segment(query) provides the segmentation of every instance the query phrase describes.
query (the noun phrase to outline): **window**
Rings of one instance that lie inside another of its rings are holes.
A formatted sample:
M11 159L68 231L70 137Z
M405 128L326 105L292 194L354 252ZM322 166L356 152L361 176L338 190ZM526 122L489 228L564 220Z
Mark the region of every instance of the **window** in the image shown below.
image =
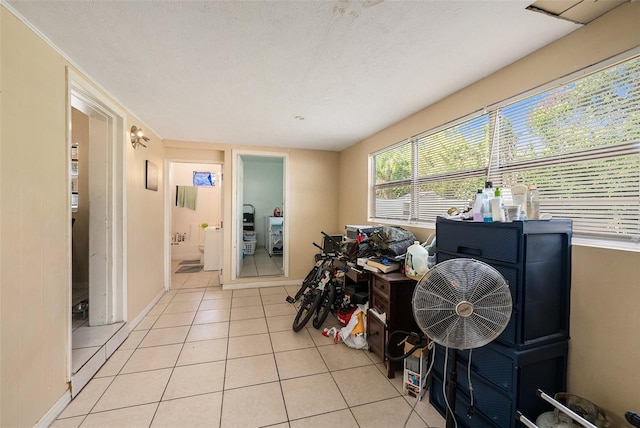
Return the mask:
M374 212L377 219L400 220L411 222L435 222L435 218L453 207L464 206L478 188L483 188L486 180L489 155L489 114L483 114L470 117L428 133L423 134L373 155L375 182L373 187L375 194Z
M375 216L384 219L411 219L411 206L412 200L411 196L413 184L413 170L412 141L406 141L378 154L373 157L374 166L374 199L375 203L374 208Z
M200 187L210 187L215 186L215 174L208 172L201 172L193 171L193 185Z
M496 186L508 188L516 184L536 184L541 193L541 212L574 219L574 235L635 242L640 242L640 57L636 57L571 81L565 81L555 86L514 101L507 101L491 108L486 113L469 116L449 125L423 134L372 155L372 169L375 179L372 186L372 217L379 220L399 220L416 223L431 223L451 207L464 208L487 180Z

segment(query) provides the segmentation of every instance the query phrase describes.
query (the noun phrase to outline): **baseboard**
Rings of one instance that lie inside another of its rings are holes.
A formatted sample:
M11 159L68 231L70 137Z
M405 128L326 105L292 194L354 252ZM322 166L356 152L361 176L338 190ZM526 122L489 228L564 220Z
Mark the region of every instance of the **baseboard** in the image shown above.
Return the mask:
M69 384L70 388L65 391L64 395L58 400L36 424L34 428L46 428L53 424L57 418L71 401L93 377L100 369L108 359L126 339L129 335L166 292L162 289L149 305L130 323L125 323L94 355L72 378Z
M71 392L68 388L57 402L52 406L49 410L34 426L34 428L46 428L52 425L57 418L71 401Z
M155 305L166 292L163 288L150 303L142 310L140 314L129 323L129 332L133 331L142 320Z
M77 396L80 392L93 377L97 373L107 360L105 346L104 344L77 372L72 375L71 380L71 393L72 397Z
M301 284L303 280L292 280L274 281L266 282L262 281L260 282L253 282L230 284L223 284L222 287L223 290L231 290L253 288L264 288L280 286L297 285ZM259 280L259 276L255 278Z

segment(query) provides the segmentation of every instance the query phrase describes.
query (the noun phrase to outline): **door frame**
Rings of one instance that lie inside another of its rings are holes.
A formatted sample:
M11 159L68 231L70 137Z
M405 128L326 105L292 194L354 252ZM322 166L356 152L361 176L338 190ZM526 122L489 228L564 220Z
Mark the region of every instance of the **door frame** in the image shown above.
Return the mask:
M164 285L165 291L169 291L171 287L172 266L171 247L171 226L172 222L171 213L171 206L175 203L171 198L171 182L173 171L173 164L181 163L188 164L200 164L221 165L221 176L218 184L222 189L222 193L220 203L221 223L224 217L224 190L223 186L224 162L205 159L198 159L166 158L164 161L164 187L165 191L164 198L165 202L164 207L165 215L164 230L165 242L164 246L165 250L164 255ZM219 274L222 275L222 268Z
M78 73L67 66L67 141L66 148L67 170L71 171L72 118L71 111L72 107L77 107L81 111L85 110L106 118L108 129L105 141L104 160L107 164L105 181L101 185L106 200L104 212L106 223L101 230L105 244L104 253L105 261L103 266L107 277L102 284L89 284L89 288L99 285L106 298L99 305L105 324L127 321L127 252L126 181L125 175L126 167L126 153L127 129L125 112L107 98ZM68 290L68 340L67 379L72 380L72 322L71 315L72 287L72 236L71 221L72 215L71 204L68 203L67 240ZM67 197L70 201L71 187L71 176L67 173ZM89 217L91 222L95 220L90 212Z
M239 164L242 156L273 157L282 158L283 162L283 203L282 212L287 215L287 210L289 190L289 154L282 152L261 151L249 150L232 150L232 161L233 179L231 185L231 223L233 228L231 232L231 281L239 280L238 271L240 245L243 245L241 238L242 234L240 227L242 215L242 205L244 201L239 201L237 195L241 193L238 188L238 184L243 182L242 178L237 175L242 172L239 169ZM289 274L289 222L285 219L283 229L284 238L283 243L283 278L288 278Z

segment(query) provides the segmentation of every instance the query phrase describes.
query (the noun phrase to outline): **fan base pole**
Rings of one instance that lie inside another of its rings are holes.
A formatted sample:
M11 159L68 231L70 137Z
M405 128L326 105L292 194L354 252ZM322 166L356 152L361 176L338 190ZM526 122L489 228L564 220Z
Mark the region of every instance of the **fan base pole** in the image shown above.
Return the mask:
M446 428L454 428L456 424L454 419L455 417L456 396L457 380L457 349L451 349L450 359L451 367L449 374L449 381L447 387L447 393L446 402L448 403L449 407L447 407L446 416ZM451 410L449 410L450 406Z

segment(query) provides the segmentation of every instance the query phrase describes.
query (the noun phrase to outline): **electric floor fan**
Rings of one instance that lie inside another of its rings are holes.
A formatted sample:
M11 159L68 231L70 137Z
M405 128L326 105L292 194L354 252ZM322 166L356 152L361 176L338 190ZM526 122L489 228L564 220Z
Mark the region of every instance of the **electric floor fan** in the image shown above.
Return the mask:
M417 283L414 292L412 302L414 317L418 326L432 340L438 344L451 349L451 366L445 399L447 404L446 421L446 428L457 426L455 419L455 404L457 371L456 367L457 351L481 347L489 343L502 333L510 319L512 308L512 300L507 282L496 269L478 260L467 258L456 258L439 263L429 270ZM447 373L443 373L446 382Z

